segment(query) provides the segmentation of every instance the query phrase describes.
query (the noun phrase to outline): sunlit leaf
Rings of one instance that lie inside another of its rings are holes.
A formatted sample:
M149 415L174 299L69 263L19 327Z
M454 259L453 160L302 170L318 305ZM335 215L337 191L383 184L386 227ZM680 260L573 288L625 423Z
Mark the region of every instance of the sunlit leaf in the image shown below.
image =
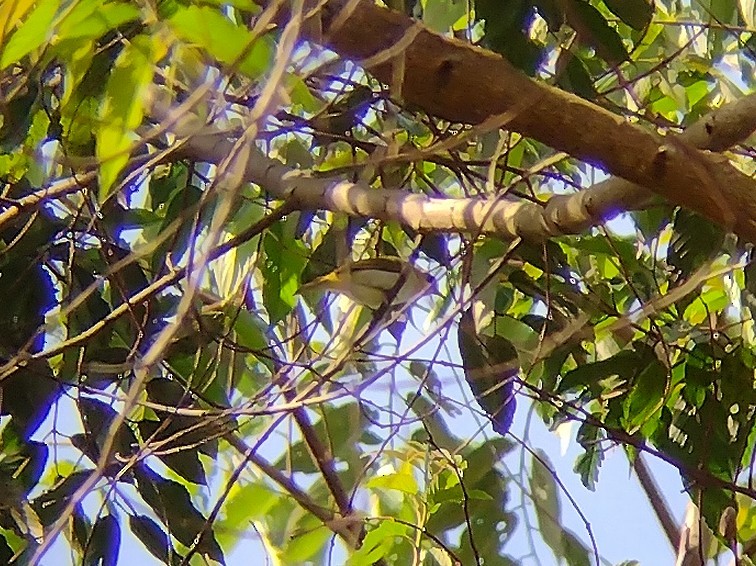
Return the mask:
M7 41L0 41L1 48L0 53L0 69L4 69L9 65L16 62L43 44L47 37L50 25L60 4L60 0L44 0L39 2L23 23L16 30ZM15 2L8 2L12 6ZM22 2L18 9L24 4Z
M257 38L245 27L236 25L218 10L207 7L188 6L180 8L169 18L175 32L184 40L200 45L219 61L232 66L251 77L256 78L266 71L270 63L272 52L270 45L264 38Z
M121 53L109 78L100 117L101 122L97 135L97 156L100 162L100 199L105 200L110 194L117 177L129 159L130 148L134 142L133 134L135 129L141 122L144 116L146 99L142 94L153 78L155 62L165 54L165 47L158 38L148 38L144 36L137 36L131 40Z
M65 14L58 25L56 30L60 40L70 40L97 39L107 32L139 17L140 13L137 7L126 2L110 2L104 3L98 0L78 0Z
M381 522L378 526L368 531L359 549L351 555L347 563L350 566L368 566L373 564L388 554L391 550L396 537L408 534L408 527L392 521L387 520Z

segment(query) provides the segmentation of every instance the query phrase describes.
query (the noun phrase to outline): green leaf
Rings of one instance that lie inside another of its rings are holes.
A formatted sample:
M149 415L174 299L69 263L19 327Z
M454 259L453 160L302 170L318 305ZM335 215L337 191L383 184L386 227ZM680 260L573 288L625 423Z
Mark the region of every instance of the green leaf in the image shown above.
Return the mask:
M0 70L4 69L11 64L19 62L24 57L40 46L47 40L50 33L50 27L61 0L40 0L26 19L6 41L0 52Z
M477 334L471 308L462 315L458 332L459 346L465 372L465 377L477 401L490 417L495 431L502 435L506 435L512 423L516 406L514 390L515 378L519 370L519 363L516 350L510 341L503 337L495 335Z
M725 288L712 288L705 291L693 300L686 308L682 317L692 325L698 325L707 320L712 313L719 313L727 307L730 303L730 298Z
M296 304L301 274L305 267L306 256L300 248L301 243L290 238L290 234L285 234L280 223L265 234L263 241L265 252L265 260L261 266L264 280L263 291L263 300L272 322L277 322L287 315Z
M252 78L257 78L269 70L272 59L272 48L265 38L255 37L247 27L237 25L215 8L190 6L180 8L169 20L176 34L185 41L199 45L220 62L228 65L232 65L241 72Z
M545 452L537 450L531 461L531 475L529 481L530 488L533 498L540 535L553 552L557 560L566 559L568 564L578 566L590 566L591 562L589 551L573 533L563 527L561 523L561 513L558 489L554 476L553 467Z
M137 36L130 41L119 56L107 84L105 95L100 114L101 122L97 134L96 155L100 164L99 177L99 198L102 203L110 196L117 177L129 159L135 129L142 121L146 109L145 104L148 98L143 95L153 78L155 62L165 55L165 46L156 38Z
M418 494L419 487L411 472L411 467L405 465L400 472L392 473L376 476L366 482L366 486L370 488L381 488L400 491L412 495Z
M98 519L93 528L82 561L83 566L116 566L118 562L118 557L121 538L120 526L117 517L111 514L108 514Z
M313 516L308 514L303 517L297 525L299 533L295 534L286 546L281 558L283 564L323 563L312 559L323 551L333 534L321 521Z
M178 564L182 561L182 557L174 551L171 547L168 535L150 518L144 515L129 515L129 527L134 534L151 554L166 564Z
M449 404L446 397L435 395L431 395L429 400L422 394L408 394L406 400L412 411L422 420L423 425L423 429L412 436L422 442L427 442L428 436L432 437L435 444L441 448L446 449L453 452L459 441L451 432L439 408Z
M446 33L450 31L455 23L467 13L467 2L464 0L428 0L424 3L423 12L423 23L431 29L441 33Z
M259 316L245 309L238 312L234 327L239 345L249 350L257 356L257 360L268 368L271 372L275 370L271 357L267 354L269 345L266 334L267 330L267 326Z
M565 542L563 538L563 529L561 525L561 512L559 495L557 485L554 479L553 467L546 453L537 448L531 460L531 472L529 480L530 491L532 495L539 532L544 541L552 550L557 558L565 555Z
M625 423L628 433L632 434L648 422L664 403L668 382L668 371L657 359L646 367L639 375L624 405L624 411Z
M126 23L139 18L139 9L127 2L103 2L99 0L79 0L65 13L65 17L59 22L56 32L59 40L75 39L79 41L87 39L98 39L110 31Z
M602 392L601 381L613 376L617 376L624 380L630 380L634 374L639 363L642 363L642 357L638 352L630 350L624 350L605 360L583 364L565 374L560 381L556 392L561 393L586 388L591 390L595 396Z
M198 552L220 562L224 561L222 551L216 539L212 528L207 528L207 519L195 508L185 487L174 481L163 477L146 467L135 468L135 476L137 480L137 489L142 497L155 513L168 528L173 536L188 548L196 548ZM201 539L197 541L197 537L200 533L204 533Z
M140 12L137 7L127 2L103 2L99 0L79 0L67 11L57 27L56 32L59 41L74 39L78 41L89 39L97 39L112 30L126 23L139 18Z
M371 566L381 559L388 555L394 545L395 537L408 536L408 527L404 525L388 520L384 520L375 528L369 530L365 536L359 549L352 553L347 562L347 566Z
M603 0L607 8L629 26L638 31L644 30L650 23L652 19L654 11L654 7L653 3L647 0Z
M88 479L94 470L78 470L65 477L60 477L51 488L43 493L33 500L32 506L42 521L44 525L49 525L58 519L73 495Z
M591 566L593 562L592 559L593 555L585 545L569 530L565 530L563 535L564 545L564 557L570 566Z
M673 222L673 235L668 246L667 261L676 271L675 280L686 279L696 270L712 258L715 253L720 250L725 237L724 231L719 227L695 214L681 208L676 211Z
M235 485L230 492L228 502L224 505L225 519L229 525L237 525L263 517L265 517L268 512L275 504L279 495L263 484L257 483L250 483L239 486Z
M584 453L578 456L575 464L574 471L580 475L583 485L591 491L595 491L599 468L604 458L603 450L600 443L604 438L605 435L602 429L586 422L579 427L577 434L577 441L584 449Z
M596 98L598 94L594 85L594 81L582 60L576 56L572 56L568 62L566 67L558 77L558 85L564 89L574 93L588 100L592 100Z
M569 13L573 16L568 19L569 23L580 35L583 40L593 46L601 57L611 63L618 64L628 59L628 54L621 37L615 28L608 23L599 10L584 0L572 0L569 5L575 10Z

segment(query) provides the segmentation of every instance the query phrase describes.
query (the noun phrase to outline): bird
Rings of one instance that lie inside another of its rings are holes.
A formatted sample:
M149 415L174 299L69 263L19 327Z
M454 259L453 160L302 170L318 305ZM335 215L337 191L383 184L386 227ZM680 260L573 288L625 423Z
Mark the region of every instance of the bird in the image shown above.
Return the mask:
M391 256L379 257L346 262L335 270L306 283L299 288L298 294L315 291L331 291L346 295L355 302L374 310L380 309L383 305L398 306L406 304L427 293L438 294L435 283L431 275L399 257Z

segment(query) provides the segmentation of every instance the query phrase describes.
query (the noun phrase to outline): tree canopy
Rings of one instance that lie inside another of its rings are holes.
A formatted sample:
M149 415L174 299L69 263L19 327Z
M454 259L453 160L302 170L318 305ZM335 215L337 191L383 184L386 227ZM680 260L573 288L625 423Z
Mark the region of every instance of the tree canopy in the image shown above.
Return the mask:
M600 563L603 548L588 526L564 524L559 507L571 498L542 448L513 432L513 422L527 414L553 429L570 423L580 451L574 470L588 490L600 483L603 455L619 446L637 472L680 564L703 564L707 557L736 555L742 565L756 557L756 489L753 485L756 427L756 266L752 253L756 238L756 6L753 0L299 0L288 2L240 0L11 0L0 3L0 466L0 563L39 564L62 539L76 564L116 564L122 546L139 543L162 564L226 563L233 550L251 543L278 564L515 564L530 558L576 565ZM650 458L674 466L691 501L692 519L675 526L646 466ZM324 289L322 282L369 268L359 281L382 289L367 305ZM516 537L537 537L529 556L513 555L508 544ZM427 281L408 301L401 285ZM502 463L514 453L521 454L519 471Z

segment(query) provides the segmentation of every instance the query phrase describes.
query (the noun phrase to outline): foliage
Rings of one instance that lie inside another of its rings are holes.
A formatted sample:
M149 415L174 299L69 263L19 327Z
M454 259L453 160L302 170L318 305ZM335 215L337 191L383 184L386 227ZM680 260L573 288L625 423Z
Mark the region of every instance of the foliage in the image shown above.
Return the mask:
M392 200L404 192L455 199L543 204L586 189L602 170L511 130L451 123L403 101L401 84L384 85L361 67L326 48L292 1L281 14L252 2L22 0L0 4L0 180L3 190L0 206L0 380L2 427L0 438L0 563L36 563L62 533L76 562L115 564L122 547L137 541L162 564L229 563L234 551L254 543L276 563L420 564L515 564L508 544L533 517L542 544L530 551L572 565L594 563L601 549L561 517L563 491L547 456L536 447L517 475L504 459L529 447L511 439L516 399L551 427L575 421L581 453L574 468L587 488L595 489L606 449L620 443L632 458L645 451L672 464L712 528L728 506L737 506L740 543L752 538L756 493L751 487L756 410L756 338L752 316L756 279L750 245L692 213L657 201L611 222L539 242L448 228L420 231L403 224ZM752 90L756 70L756 8L746 0L700 2L579 0L490 1L428 0L388 4L434 30L489 48L538 81L556 85L648 129L674 132ZM336 296L299 296L299 287L351 260L396 255L431 275L439 292L404 306L361 307ZM301 206L293 190L322 179L333 180L318 206ZM339 180L372 189L364 200L327 200ZM744 143L726 154L731 163L753 176L753 148ZM365 215L370 198L385 203L385 215ZM528 493L527 504L517 508L509 501L514 490ZM266 173L250 182L248 165L257 159ZM215 156L211 149L231 140L233 151Z

